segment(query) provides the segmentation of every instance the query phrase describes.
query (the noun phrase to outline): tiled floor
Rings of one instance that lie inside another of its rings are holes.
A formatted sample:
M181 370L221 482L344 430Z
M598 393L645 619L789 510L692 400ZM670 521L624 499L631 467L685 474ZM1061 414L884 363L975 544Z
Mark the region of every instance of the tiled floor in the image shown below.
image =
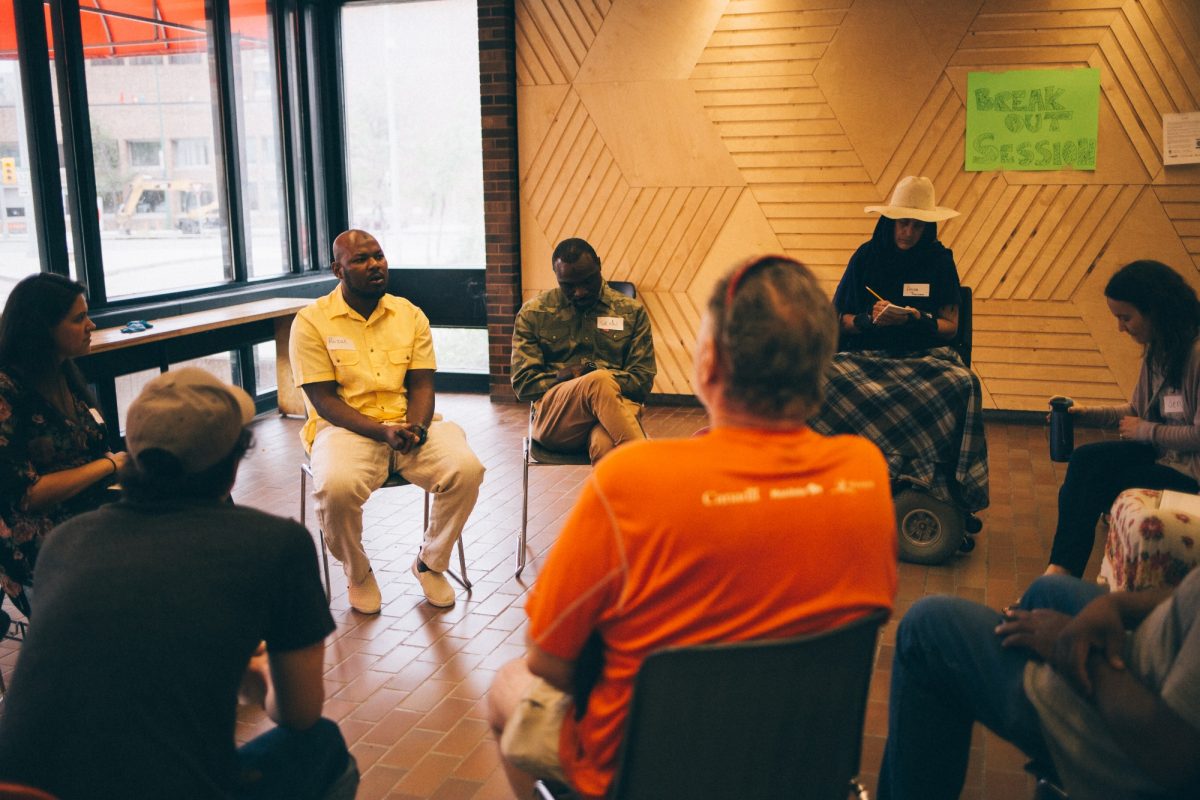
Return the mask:
M421 533L421 492L409 486L375 493L367 507L367 545L385 597L382 614L368 618L349 610L339 566L334 564L333 612L338 628L327 644L325 714L339 722L364 775L358 798L435 798L439 800L510 797L485 720L484 694L498 665L522 653L524 633L523 597L589 469L585 467L544 467L531 469L529 534L533 556L521 581L512 576L521 511L520 440L526 429L527 406L495 404L478 395L440 395L437 410L463 426L474 449L488 469L480 498L464 535L473 590L447 611L425 605L409 570ZM992 501L976 551L937 568L901 564L897 614L884 630L865 727L861 775L873 793L884 740L889 671L897 618L921 595L951 592L998 607L1010 602L1043 569L1056 514L1055 501L1064 466L1050 463L1044 427L988 423ZM299 516L299 421L265 417L254 423L256 443L239 476L234 499L281 515ZM965 798L995 800L1032 797L1032 784L1022 770L1024 759L1012 748L977 728ZM644 424L652 437L688 435L706 422L700 408L648 407ZM238 739L250 737L270 724L261 713L242 709ZM17 656L15 643L0 642L0 667L8 677ZM1098 438L1085 430L1080 441Z

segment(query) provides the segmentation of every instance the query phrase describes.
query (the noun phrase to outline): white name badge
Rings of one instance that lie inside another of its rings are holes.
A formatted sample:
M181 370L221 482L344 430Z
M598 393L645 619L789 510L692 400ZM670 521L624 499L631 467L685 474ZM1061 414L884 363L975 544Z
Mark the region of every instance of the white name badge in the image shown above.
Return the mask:
M621 317L597 317L597 327L599 330L620 331L624 330L624 319Z
M905 283L903 286L903 296L908 297L929 297L930 293L930 285L927 283Z
M353 341L346 337L331 336L327 338L327 350L352 350L356 349Z
M92 407L88 409L91 415L97 424L103 425L104 421L98 409Z
M1164 415L1171 414L1184 414L1184 407L1183 396L1180 394L1168 394L1163 397L1162 402L1162 412Z

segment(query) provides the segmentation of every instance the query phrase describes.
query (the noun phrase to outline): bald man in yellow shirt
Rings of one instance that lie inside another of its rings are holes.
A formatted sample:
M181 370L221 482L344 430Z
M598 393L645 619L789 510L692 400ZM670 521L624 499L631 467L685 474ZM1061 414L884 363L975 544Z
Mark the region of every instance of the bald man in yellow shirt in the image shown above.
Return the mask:
M352 608L371 615L381 610L381 593L362 543L362 507L373 491L381 487L390 472L399 472L410 482L435 495L429 524L412 570L430 604L445 608L454 605L455 593L444 575L454 546L477 499L484 468L466 442L464 431L453 422L433 421L435 360L429 322L421 310L404 298L388 294L388 263L380 244L367 232L352 229L339 235L333 245L332 270L340 285L299 313L293 325L289 348L295 382L304 392L309 415L300 435L311 458L317 512L332 554L343 563Z

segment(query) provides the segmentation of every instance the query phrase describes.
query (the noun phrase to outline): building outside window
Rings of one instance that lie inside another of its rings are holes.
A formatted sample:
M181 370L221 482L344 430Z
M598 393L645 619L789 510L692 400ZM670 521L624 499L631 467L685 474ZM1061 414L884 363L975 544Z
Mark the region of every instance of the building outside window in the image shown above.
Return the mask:
M127 146L129 163L131 167L146 167L159 168L163 167L162 146L161 141L128 141Z
M198 138L173 139L174 157L174 167L200 167L207 166L211 161L212 144L210 139Z

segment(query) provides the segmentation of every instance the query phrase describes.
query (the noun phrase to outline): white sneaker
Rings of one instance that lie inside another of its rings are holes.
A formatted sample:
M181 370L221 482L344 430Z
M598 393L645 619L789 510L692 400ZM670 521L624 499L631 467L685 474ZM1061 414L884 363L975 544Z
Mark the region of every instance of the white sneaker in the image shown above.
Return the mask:
M378 614L381 609L381 592L373 571L369 571L365 579L359 583L348 582L348 595L350 604L353 609L364 614Z
M420 558L412 564L412 571L419 583L428 602L435 607L444 608L452 607L456 603L455 592L443 573L431 570L419 571Z

